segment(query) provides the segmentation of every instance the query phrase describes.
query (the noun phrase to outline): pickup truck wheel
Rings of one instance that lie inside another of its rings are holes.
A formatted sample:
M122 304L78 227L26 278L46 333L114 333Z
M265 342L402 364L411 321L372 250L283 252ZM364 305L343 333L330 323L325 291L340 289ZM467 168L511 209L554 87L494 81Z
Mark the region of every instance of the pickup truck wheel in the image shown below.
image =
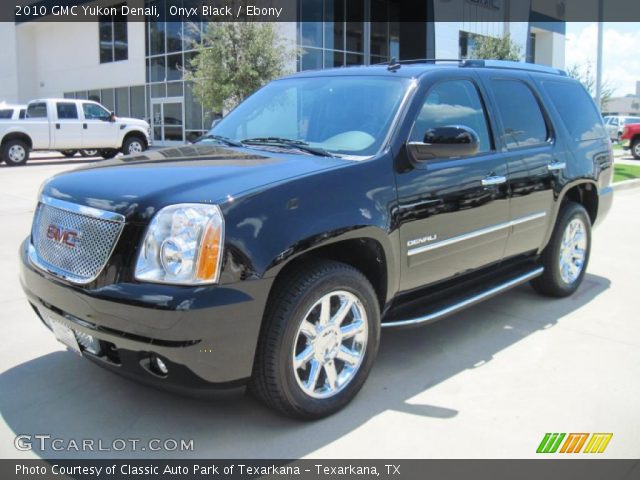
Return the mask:
M99 155L105 159L110 159L114 157L118 154L118 151L114 149L110 149L106 150L101 150L99 151Z
M67 158L70 158L75 156L78 151L76 150L64 150L64 151L59 152Z
M634 140L631 146L631 151L634 158L640 160L640 138Z
M17 139L6 141L2 146L2 159L10 166L17 166L24 165L29 158L29 148L27 144L21 140Z
M122 150L125 155L141 153L145 150L145 142L137 136L131 136L126 139L122 147Z
M306 419L316 419L330 415L345 406L360 390L370 371L378 349L380 330L380 316L378 302L373 288L364 275L349 265L331 261L319 261L308 264L297 270L278 286L266 311L263 329L257 350L250 390L267 405L289 416Z
M582 205L572 202L568 202L561 211L550 241L542 255L544 273L535 279L531 283L535 290L543 295L555 297L567 297L576 291L585 276L591 248L591 224L589 216Z

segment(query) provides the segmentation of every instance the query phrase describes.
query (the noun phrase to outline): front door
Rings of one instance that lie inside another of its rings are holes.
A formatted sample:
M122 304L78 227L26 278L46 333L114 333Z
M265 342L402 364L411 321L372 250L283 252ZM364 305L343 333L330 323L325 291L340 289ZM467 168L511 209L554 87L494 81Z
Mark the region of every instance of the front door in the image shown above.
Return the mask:
M167 146L180 144L184 144L184 116L183 103L181 98L169 98L165 99L156 99L152 100L152 128L154 145Z
M481 140L477 155L464 158L437 158L422 162L397 175L401 248L404 259L402 272L401 289L407 291L502 260L509 231L509 209L507 183L507 169L504 155L496 151L492 130L481 93L474 76L460 75L454 79L445 79L435 83L426 92L411 131L409 141L422 142L427 131L436 127L458 125L473 129Z

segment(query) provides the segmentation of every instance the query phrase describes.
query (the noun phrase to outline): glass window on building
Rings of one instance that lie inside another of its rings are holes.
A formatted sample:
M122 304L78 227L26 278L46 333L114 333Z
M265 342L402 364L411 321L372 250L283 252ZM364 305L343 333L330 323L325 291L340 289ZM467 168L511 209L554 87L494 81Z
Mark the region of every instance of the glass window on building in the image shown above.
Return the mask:
M115 88L115 111L118 116L125 117L130 117L129 106L129 88L127 87Z
M101 103L110 111L115 111L115 106L114 89L110 88L108 89L101 89Z
M98 25L99 33L100 63L107 63L124 60L128 59L128 41L127 18L121 11L116 15L100 15ZM115 5L115 8L121 9L125 4Z
M101 90L90 90L88 93L88 100L94 101L99 103L101 102L100 91Z
M130 116L134 118L143 119L147 118L146 110L145 93L145 86L135 86L130 88Z

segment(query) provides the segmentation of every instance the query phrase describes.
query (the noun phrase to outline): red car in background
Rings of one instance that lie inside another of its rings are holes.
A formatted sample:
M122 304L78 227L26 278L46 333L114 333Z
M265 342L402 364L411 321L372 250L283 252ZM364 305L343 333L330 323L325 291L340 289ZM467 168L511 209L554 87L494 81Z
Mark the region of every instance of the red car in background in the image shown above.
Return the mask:
M624 129L621 138L622 145L625 150L630 150L634 158L640 160L640 124L627 124Z

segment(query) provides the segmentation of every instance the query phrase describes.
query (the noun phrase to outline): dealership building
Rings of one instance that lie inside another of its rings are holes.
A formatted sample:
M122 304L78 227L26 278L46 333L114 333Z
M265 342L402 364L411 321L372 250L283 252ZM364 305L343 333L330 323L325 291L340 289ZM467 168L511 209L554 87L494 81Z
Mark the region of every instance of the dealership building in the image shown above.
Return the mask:
M151 123L155 145L172 145L197 137L211 125L214 113L204 111L194 96L191 82L183 81L183 67L195 53L194 48L209 23L205 20L165 21L168 3L186 5L208 3L198 0L127 0L126 4L134 6L155 6L160 15L143 21L125 21L120 17L102 16L99 22L0 22L0 102L23 103L35 98L58 97L94 99L120 115L146 119ZM390 60L427 58L456 59L472 55L474 41L480 36L500 37L508 34L520 48L522 60L564 68L565 28L560 9L545 11L531 0L297 0L296 22L276 23L284 38L303 49L304 54L290 66L290 71L373 64ZM428 21L407 21L404 9L408 6ZM519 18L519 22L504 22L508 18ZM513 15L515 8L527 10ZM455 15L458 21L448 21Z

